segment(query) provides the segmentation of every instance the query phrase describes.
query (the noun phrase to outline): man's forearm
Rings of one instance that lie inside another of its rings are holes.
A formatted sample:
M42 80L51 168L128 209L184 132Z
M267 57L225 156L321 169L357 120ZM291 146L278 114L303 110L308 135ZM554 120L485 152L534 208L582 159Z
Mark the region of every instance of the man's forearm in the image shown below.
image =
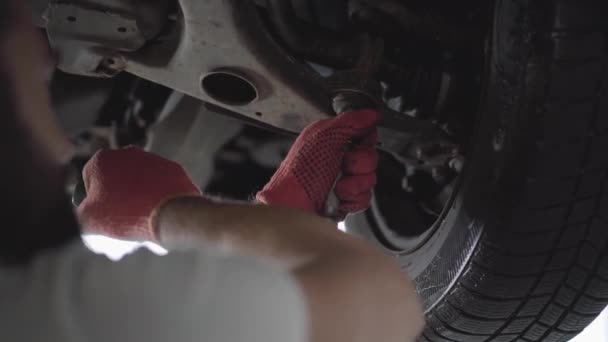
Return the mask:
M184 197L171 200L160 208L155 223L159 242L168 249L186 249L197 248L204 244L208 244L216 248L226 249L239 254L267 257L278 260L288 260L292 267L296 267L302 263L323 255L339 253L359 253L362 248L369 249L364 242L337 231L335 223L329 220L292 209L249 204L221 204L213 203L194 197Z
M419 303L411 283L391 258L365 241L338 231L334 222L299 211L261 205L233 205L211 204L198 198L182 198L169 201L160 209L156 222L160 243L170 249L180 249L195 248L203 244L226 249L238 254L269 258L288 266L302 288L309 306L311 325L311 341L316 342L362 341L379 340L391 342L413 341L423 326Z

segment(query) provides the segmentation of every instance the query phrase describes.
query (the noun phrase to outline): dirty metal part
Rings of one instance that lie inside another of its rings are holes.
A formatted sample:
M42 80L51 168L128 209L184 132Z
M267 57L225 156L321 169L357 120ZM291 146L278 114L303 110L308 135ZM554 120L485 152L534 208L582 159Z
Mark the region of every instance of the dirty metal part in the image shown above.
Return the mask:
M291 132L298 132L311 122L331 116L330 101L321 78L311 71L309 67L296 61L278 45L268 31L253 2L238 0L178 0L181 13L173 30L153 44L127 56L126 71L148 80L159 83L222 108ZM244 93L233 95L244 101L233 101L221 95L226 95L223 82L207 82L209 76L218 73L236 76L230 79ZM254 98L250 95L254 89L258 95Z
M383 89L379 82L374 77L374 72L367 72L376 68L376 67L368 62L363 62L369 67L343 71L339 71L326 78L324 81L328 90L334 97L340 94L359 93L368 98L378 106L381 102ZM350 100L350 97L345 97L345 101Z
M411 146L426 142L432 142L444 146L456 146L442 129L432 122L432 121L417 119L402 113L394 111L385 106L380 109L383 116L378 128L378 137L380 144L379 148L396 156L410 155Z
M47 27L52 44L61 51L70 50L73 55L60 56L63 67L81 73L109 75L123 69L140 77L182 92L224 109L287 131L299 132L311 122L331 116L331 95L347 91L357 91L368 95L384 115L380 130L381 147L397 155L406 150L414 139L439 139L443 133L432 122L419 120L389 109L382 101L382 88L374 78L383 63L383 41L369 39L368 48L358 52L355 70L337 72L330 78L324 79L282 49L269 32L254 3L240 0L211 0L207 1L179 0L180 15L172 29L156 39L154 44L144 44L155 32L141 29L135 13L115 10L119 4L124 4L126 0L105 0L102 7L99 0L82 0L74 3L52 3L49 9L49 21ZM90 27L71 25L79 22L79 16L92 17L100 27L89 32ZM122 39L122 33L129 35L129 39ZM108 19L109 12L117 14Z
M168 0L143 1L111 0L96 1L92 0L79 0L65 1L53 0L48 3L41 24L46 28L50 44L54 51L57 59L58 68L72 74L103 77L112 76L121 71L125 64L120 54L138 50L159 33L166 24L168 5ZM38 6L33 9L39 11L43 7L37 2Z
M377 105L374 99L361 92L347 91L336 94L333 98L333 105L334 111L338 114L355 111L361 110L372 109L376 109Z
M410 149L421 142L433 141L443 145L451 145L447 136L440 128L431 121L418 119L390 109L382 99L383 90L381 85L375 78L383 63L382 42L376 44L379 52L365 55L360 58L357 65L357 69L336 72L325 80L328 88L332 95L332 103L334 112L338 114L353 110L370 109L376 109L382 113L382 118L378 126L378 134L379 148L402 160L406 159Z
M146 146L146 150L175 161L185 168L188 174L198 187L204 190L208 185L216 168L215 159L219 150L227 143L240 133L243 127L241 122L209 110L204 105L201 101L188 96L180 96L175 93L171 95L174 105L164 109L168 112L164 119L154 125Z
M423 159L428 159L426 155L417 155L417 147L430 144L439 145L444 149L455 149L455 145L441 129L431 121L418 119L388 108L384 103L378 102L374 92L377 87L370 86L374 82L368 82L366 89L344 88L333 96L333 108L336 113L343 113L349 111L367 109L376 109L382 113L382 118L378 125L378 138L379 144L378 148L387 152L404 162L419 157Z

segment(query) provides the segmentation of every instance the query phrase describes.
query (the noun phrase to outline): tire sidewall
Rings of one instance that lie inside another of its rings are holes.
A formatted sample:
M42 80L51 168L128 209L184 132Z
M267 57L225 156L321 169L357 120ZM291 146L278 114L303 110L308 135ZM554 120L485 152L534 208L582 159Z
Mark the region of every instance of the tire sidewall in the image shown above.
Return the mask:
M480 240L493 231L501 230L510 216L517 198L522 191L529 157L527 152L532 142L536 124L531 118L535 117L525 108L535 108L536 94L527 92L526 84L534 84L538 87L542 87L524 63L533 52L531 44L533 33L528 21L529 6L524 6L525 2L512 0L497 0L494 5L494 18L493 30L488 45L490 56L486 67L485 92L482 97L478 122L461 181L453 202L433 235L416 251L407 254L396 252L384 247L375 236L377 230L375 220L370 212L349 218L346 225L350 231L376 243L396 258L401 268L413 278L427 313L431 313L458 281L475 251ZM497 149L497 138L501 143Z

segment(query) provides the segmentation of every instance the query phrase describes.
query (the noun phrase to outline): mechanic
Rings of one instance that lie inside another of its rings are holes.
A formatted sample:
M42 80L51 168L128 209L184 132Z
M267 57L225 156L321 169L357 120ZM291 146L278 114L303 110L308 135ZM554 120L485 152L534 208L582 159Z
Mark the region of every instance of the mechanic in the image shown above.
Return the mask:
M153 240L172 251L162 258L141 250L116 263L87 251L79 239L79 229L63 188L73 148L53 119L45 83L50 69L47 50L18 0L0 1L0 80L4 85L0 91L0 102L5 112L0 116L1 138L4 237L0 240L0 337L8 341L237 341L412 341L422 329L423 320L413 286L390 257L360 239L338 232L335 222L324 218L325 201L338 175L344 174L335 187L342 215L362 210L369 204L377 160L374 126L379 114L373 111L354 112L312 124L302 133L270 183L257 195L258 204L230 204L208 199L199 192L179 165L135 148L98 153L84 169L87 198L77 210L86 233L99 233L130 240ZM362 142L353 148L350 144L353 140Z

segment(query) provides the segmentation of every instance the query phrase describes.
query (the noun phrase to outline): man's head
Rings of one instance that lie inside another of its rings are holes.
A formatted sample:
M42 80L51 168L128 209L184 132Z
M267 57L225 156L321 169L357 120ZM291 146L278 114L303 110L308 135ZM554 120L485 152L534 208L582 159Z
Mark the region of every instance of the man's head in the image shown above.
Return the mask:
M29 17L22 7L21 1L11 0L0 0L0 161L0 219L2 227L0 241L0 262L12 264L26 262L40 250L61 245L78 236L78 230L64 192L65 166L70 157L71 145L61 132L51 113L46 83L49 73L48 54L40 34L29 22Z

